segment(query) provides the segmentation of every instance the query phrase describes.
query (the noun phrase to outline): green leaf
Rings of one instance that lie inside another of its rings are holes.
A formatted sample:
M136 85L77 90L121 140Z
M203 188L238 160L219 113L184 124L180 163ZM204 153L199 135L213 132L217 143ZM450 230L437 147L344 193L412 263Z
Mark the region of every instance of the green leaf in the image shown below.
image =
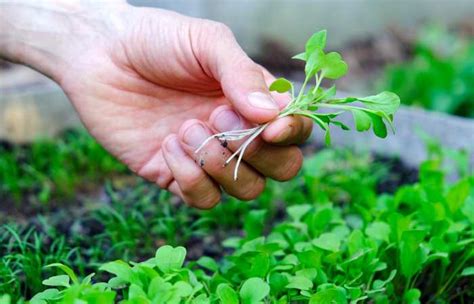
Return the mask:
M213 259L209 257L205 256L203 256L199 258L196 263L200 266L214 272L218 271L218 266L217 262Z
M313 283L311 280L304 276L292 276L288 277L288 283L286 286L287 289L309 290L313 287Z
M188 283L184 281L177 281L173 286L175 290L175 294L181 298L187 297L191 295L193 292L193 287Z
M295 272L296 276L302 276L307 278L312 281L313 280L317 277L317 269L315 268L304 268L306 269L302 269Z
M57 286L68 287L70 286L70 277L67 275L58 275L49 278L45 280L43 280L42 284L48 286L59 287Z
M340 54L336 52L330 52L324 56L322 60L321 71L323 77L331 79L337 79L343 76L347 73L348 69L346 62L342 60L342 58Z
M474 266L470 266L472 267L468 267L464 268L462 272L461 271L461 276L474 276Z
M251 210L246 216L244 220L244 229L246 236L246 238L250 240L255 238L261 236L265 225L266 210Z
M384 222L373 222L368 225L365 231L366 234L370 237L376 240L382 241L389 242L389 236L391 232L390 226Z
M11 299L10 295L6 294L2 295L0 297L0 304L9 304L11 303Z
M346 130L350 130L350 128L346 125L343 123L339 121L331 120L331 124L335 125L339 127L343 130L348 131Z
M143 299L147 299L147 295L146 294L141 287L135 284L131 284L128 290L128 295L129 299L137 299L135 300Z
M299 205L291 206L287 208L287 212L290 217L294 222L298 222L311 210L311 206L306 204L302 205Z
M375 135L381 138L385 138L387 135L387 128L383 120L380 116L377 115L372 113L368 113L372 121L373 129Z
M407 230L402 233L400 248L400 254L401 272L406 278L410 278L419 271L422 267L427 257L426 253L421 247L421 243L423 240L426 233L421 230Z
M305 70L306 78L308 79L312 77L323 67L325 54L320 50L317 50L307 56L307 62L306 60Z
M369 114L362 110L354 109L350 110L352 112L356 128L356 130L360 132L369 130L370 129L372 120Z
M272 272L269 276L269 283L271 287L272 292L277 294L283 291L288 283L288 276L283 274L279 272Z
M393 280L397 272L397 270L393 269L390 273L388 278L385 280L375 280L373 284L373 289L380 289L384 287L390 282Z
M194 298L193 299L190 303L193 304L210 304L211 302L209 298L204 294L200 294L200 295Z
M318 292L311 297L309 301L309 304L342 304L347 303L346 295L343 289L337 288L327 288L329 289L322 290Z
M419 290L415 288L411 289L408 289L410 290L406 291L403 297L404 299L404 303L409 304L420 304L420 302L419 300L421 296L421 294L420 290Z
M323 91L322 94L317 97L316 100L320 101L332 98L336 95L336 86L334 85L329 88Z
M115 260L117 261L110 262L103 265L99 268L99 270L108 272L113 274L118 278L126 282L132 282L133 280L133 273L132 269L129 264L125 263L126 262L119 260Z
M222 303L223 304L239 304L239 299L237 293L227 284L222 283L218 285L216 292L219 299Z
M40 292L33 296L29 302L31 304L44 304L48 303L45 301L50 301L58 299L60 295L60 293L58 289L47 289L41 292Z
M59 263L54 263L47 265L46 268L50 268L55 267L60 269L68 275L74 284L79 284L79 281L73 270L67 266L63 264Z
M467 218L471 224L474 224L474 198L472 197L468 197L462 209L462 212Z
M396 112L399 107L400 103L400 98L394 93L385 91L375 95L369 96L361 98L356 98L360 101L369 109L376 111L380 111L388 115L392 115Z
M175 248L166 244L165 246L160 247L157 251L155 256L156 260L156 264L159 269L165 273L169 272L171 270L175 270L181 268L184 262L186 255L186 248L179 246Z
M244 304L252 304L257 303L261 301L269 294L270 288L268 284L260 278L250 278L244 282L241 288L239 293L242 300Z
M271 91L275 91L279 93L282 93L290 91L292 87L292 83L286 79L284 78L278 78L270 85L269 90Z
M326 128L325 135L325 142L326 146L330 146L331 144L331 136L329 128L327 130Z
M452 187L449 190L447 194L446 199L448 206L450 210L453 214L463 206L465 202L469 195L470 189L470 183L468 179L465 179L458 182Z
M323 51L326 45L327 34L327 30L321 30L314 34L307 40L305 48L305 51L307 55L312 54L314 51L319 50Z
M306 55L306 53L304 52L293 56L292 59L295 59L305 61L307 60Z
M154 299L158 297L162 296L162 294L167 292L172 289L172 287L171 283L165 281L162 277L158 276L151 280L148 286L148 295L150 299Z
M339 251L340 245L340 239L338 235L334 233L322 233L318 238L313 240L312 243L317 247L326 250L330 251L335 252Z

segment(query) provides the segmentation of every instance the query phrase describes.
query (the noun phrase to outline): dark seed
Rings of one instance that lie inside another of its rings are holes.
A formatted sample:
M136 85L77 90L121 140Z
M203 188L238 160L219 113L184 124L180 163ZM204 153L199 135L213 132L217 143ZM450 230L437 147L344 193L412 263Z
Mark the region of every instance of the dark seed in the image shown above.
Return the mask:
M228 142L225 140L221 142L221 144L225 149L228 145Z
M200 166L203 167L205 163L204 160L205 159L200 159Z

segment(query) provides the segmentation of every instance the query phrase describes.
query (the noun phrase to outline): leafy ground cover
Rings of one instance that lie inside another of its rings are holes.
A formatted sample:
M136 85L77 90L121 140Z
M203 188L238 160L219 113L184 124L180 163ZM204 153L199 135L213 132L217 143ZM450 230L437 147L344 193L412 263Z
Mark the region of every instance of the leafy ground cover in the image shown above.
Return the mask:
M307 159L300 175L291 182L283 183L272 182L261 197L251 202L243 202L227 197L215 210L197 211L187 207L155 186L127 175L119 166L113 165L94 177L106 180L105 184L94 183L99 188L60 208L55 204L42 203L44 214L32 216L30 210L20 224L17 215L1 217L0 236L0 296L0 304L28 300L32 303L112 303L120 301L124 303L429 303L471 303L474 296L474 175L464 166L456 181L447 181L445 177L451 173L443 164L444 150L431 143L431 154L417 171L404 168L396 160L382 161L368 155L356 155L346 150L325 149ZM94 141L83 134L71 133L69 140L91 141L69 152L62 166L80 169L68 171L80 181L79 175L97 167L93 157L81 167L69 167ZM53 184L48 200L65 201L72 199ZM17 204L34 201L42 192L36 190L22 192ZM60 150L53 148L43 161L56 158ZM16 196L15 192L3 192L2 198ZM0 159L14 155L11 151L0 155ZM36 175L17 179L28 178L34 186ZM315 150L310 146L305 149L309 154ZM63 139L52 144L63 145Z
M57 196L72 196L73 192L80 186L86 188L102 180L111 173L125 172L125 166L119 163L83 130L67 131L59 140L39 140L28 146L13 146L6 143L0 145L0 197L10 199L15 203L29 198L26 194L31 194L31 200L22 207L35 208L40 208L42 204L50 204L54 198L50 196L53 192Z

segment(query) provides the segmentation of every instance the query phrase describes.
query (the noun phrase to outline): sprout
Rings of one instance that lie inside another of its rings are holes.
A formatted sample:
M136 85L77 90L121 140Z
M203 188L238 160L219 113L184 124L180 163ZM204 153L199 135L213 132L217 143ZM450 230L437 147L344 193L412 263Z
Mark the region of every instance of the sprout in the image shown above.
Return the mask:
M376 95L364 97L357 97L335 98L336 89L335 85L327 89L321 88L320 84L324 78L335 80L345 75L348 70L348 66L339 53L335 52L325 53L324 49L326 44L326 30L314 34L306 43L305 52L297 55L292 58L305 61L305 71L306 77L298 94L295 95L294 85L289 80L282 78L276 79L269 87L270 91L281 93L290 92L292 99L280 113L276 119L291 115L302 115L310 118L325 131L325 141L328 146L331 142L330 125L334 125L346 130L350 130L350 128L336 119L342 112L351 112L354 119L356 130L362 132L372 128L376 136L383 138L387 137L387 124L393 132L393 116L400 104L400 99L395 93L385 91ZM268 123L247 129L224 132L213 135L206 139L195 152L197 153L214 138L224 142L241 140L247 138L235 152L226 160L225 165L229 164L234 158L238 156L236 165L234 169L234 181L238 176L238 170L242 159L247 148L253 140L261 134L270 123ZM313 78L315 83L313 87L307 88L309 83ZM320 112L319 109L328 109L334 112Z

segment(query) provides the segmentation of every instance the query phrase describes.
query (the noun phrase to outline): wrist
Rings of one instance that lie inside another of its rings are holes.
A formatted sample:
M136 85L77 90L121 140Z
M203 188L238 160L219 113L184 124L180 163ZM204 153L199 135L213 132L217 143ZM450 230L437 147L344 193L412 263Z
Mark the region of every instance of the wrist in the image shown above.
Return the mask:
M57 81L75 59L89 48L98 46L113 30L114 22L109 17L114 9L120 10L127 5L121 1L95 3L91 1L52 0L40 1L29 0L25 1L0 1L0 56L11 61L27 65Z

